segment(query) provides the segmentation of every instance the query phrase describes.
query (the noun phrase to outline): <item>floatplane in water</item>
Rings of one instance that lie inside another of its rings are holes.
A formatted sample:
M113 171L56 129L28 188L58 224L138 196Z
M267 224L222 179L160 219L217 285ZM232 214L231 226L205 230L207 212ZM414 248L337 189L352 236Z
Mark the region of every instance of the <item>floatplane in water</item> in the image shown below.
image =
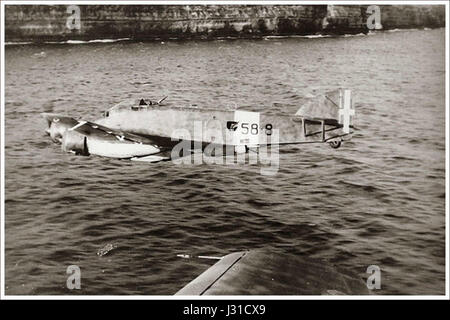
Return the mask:
M333 148L338 148L344 140L350 139L354 129L353 123L355 111L352 105L351 91L339 89L303 106L293 115L281 115L239 110L204 109L193 107L177 107L165 103L166 97L158 101L147 100L125 101L116 105L104 112L102 118L92 122L56 114L42 113L48 124L46 131L54 142L61 143L62 150L81 155L96 155L106 157L148 162L157 162L186 156L186 148L179 148L181 142L187 142L188 152L207 151L213 156L217 155L246 153L250 150L257 150L263 146L271 146L292 145L310 143L327 143Z

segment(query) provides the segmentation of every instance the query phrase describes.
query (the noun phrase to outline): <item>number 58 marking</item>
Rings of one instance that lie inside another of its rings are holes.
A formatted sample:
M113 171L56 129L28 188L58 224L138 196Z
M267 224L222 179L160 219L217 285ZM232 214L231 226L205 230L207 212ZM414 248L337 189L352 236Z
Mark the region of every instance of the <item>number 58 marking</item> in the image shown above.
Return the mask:
M257 135L259 132L258 128L258 124L256 123L251 124L250 128L249 125L249 123L243 123L241 124L242 130L243 128L242 134L248 134L249 132L253 135Z
M254 123L250 125L249 123L242 123L241 126L242 130L242 134L248 134L250 131L250 134L254 135L258 135L259 133L259 128L257 123ZM272 130L273 128L272 124L266 124L265 129L265 131L266 135L270 136L272 134Z

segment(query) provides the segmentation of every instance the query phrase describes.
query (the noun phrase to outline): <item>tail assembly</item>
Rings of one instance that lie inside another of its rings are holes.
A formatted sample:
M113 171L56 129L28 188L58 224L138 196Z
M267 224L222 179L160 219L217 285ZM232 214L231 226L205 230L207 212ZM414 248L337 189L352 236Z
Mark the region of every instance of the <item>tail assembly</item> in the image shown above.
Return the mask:
M314 137L320 138L320 142L325 142L329 143L331 147L338 148L343 140L347 140L351 137L355 113L352 103L352 91L348 89L339 89L327 93L324 95L315 97L308 100L303 106L299 108L295 115L299 117L303 126L304 135L306 139ZM320 125L319 129L316 125ZM314 142L319 142L315 139Z
M313 98L307 101L303 106L299 108L295 115L300 116L308 120L317 121L325 121L326 124L335 124L341 126L344 134L350 134L350 128L353 127L353 119L355 115L355 110L352 105L352 91L348 89L340 89L329 92L324 95Z

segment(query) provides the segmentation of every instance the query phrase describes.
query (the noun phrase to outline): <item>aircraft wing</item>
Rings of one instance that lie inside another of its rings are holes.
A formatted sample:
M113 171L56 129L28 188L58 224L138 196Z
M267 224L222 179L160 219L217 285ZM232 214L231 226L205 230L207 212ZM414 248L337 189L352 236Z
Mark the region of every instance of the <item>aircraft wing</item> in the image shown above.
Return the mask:
M101 137L106 140L116 141L123 141L153 145L157 146L156 145L155 141L146 137L128 132L119 130L115 130L89 121L80 121L77 125L69 129L70 130L75 131L88 136L94 136Z
M88 155L92 154L106 157L122 159L129 159L134 161L149 162L156 162L170 160L170 149L157 143L150 138L132 133L119 130L115 130L89 121L80 121L70 117L51 114L43 114L49 126L47 131L55 142L61 142L63 151L72 152L77 154Z
M175 295L187 296L236 295L358 295L371 295L363 278L358 274L346 269L336 267L332 264L322 260L274 252L263 248L254 250L237 252L223 256L219 261L178 291Z

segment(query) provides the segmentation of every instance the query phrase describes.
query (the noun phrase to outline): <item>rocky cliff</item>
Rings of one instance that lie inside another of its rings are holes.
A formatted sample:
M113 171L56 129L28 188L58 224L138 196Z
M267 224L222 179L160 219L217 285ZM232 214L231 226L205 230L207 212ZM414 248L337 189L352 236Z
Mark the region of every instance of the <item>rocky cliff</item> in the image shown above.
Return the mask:
M36 42L69 40L85 40L115 38L128 38L138 40L145 40L173 38L181 39L192 38L240 37L259 37L269 35L288 35L361 33L368 31L367 20L370 14L366 11L368 6L306 5L157 5L84 5L80 6L46 5L5 5L5 38L6 42L19 41L31 41ZM382 29L405 28L441 27L445 26L445 7L441 5L416 5L412 6L379 6Z

